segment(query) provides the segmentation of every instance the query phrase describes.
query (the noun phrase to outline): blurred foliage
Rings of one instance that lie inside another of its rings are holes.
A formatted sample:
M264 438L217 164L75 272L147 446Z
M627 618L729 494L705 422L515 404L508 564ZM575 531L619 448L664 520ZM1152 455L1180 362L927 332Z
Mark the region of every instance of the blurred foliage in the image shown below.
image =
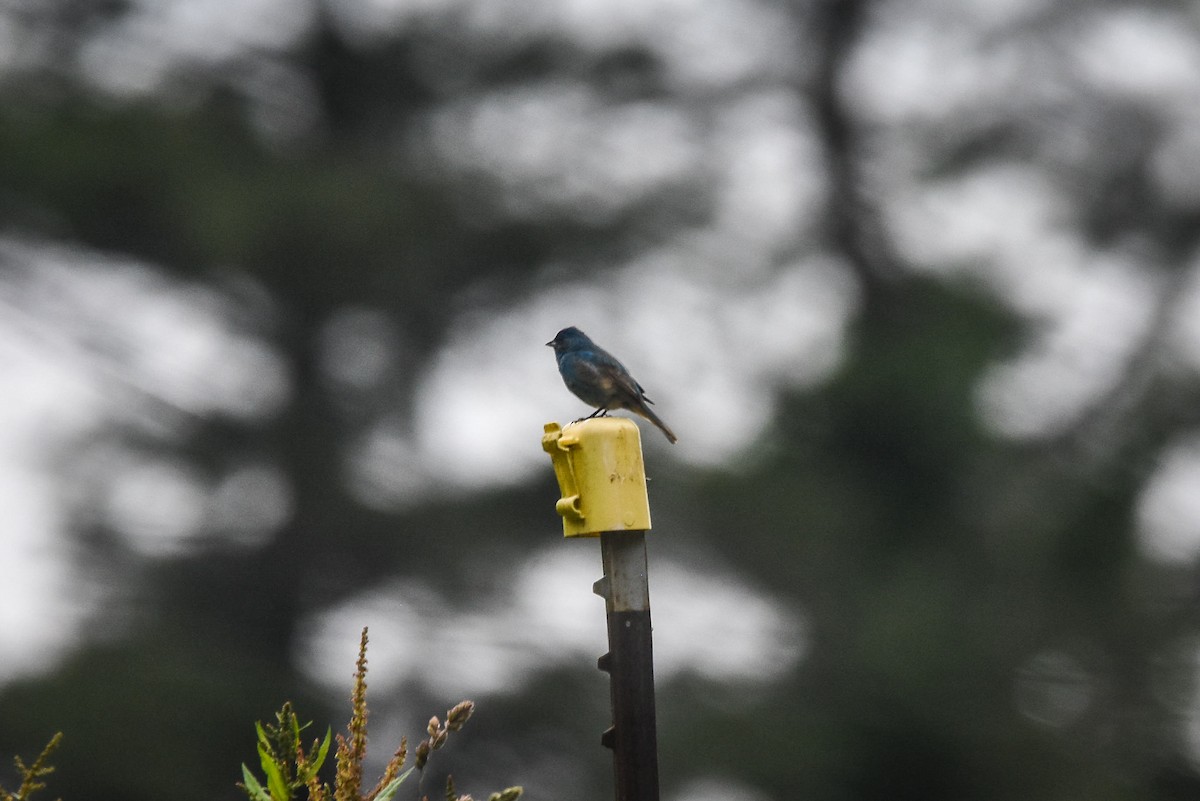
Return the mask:
M792 251L830 253L853 272L861 296L844 362L826 384L799 390L784 382L769 431L735 463L709 467L673 463L652 489L656 524L687 544L653 544L716 559L803 610L810 640L800 666L774 685L733 690L690 675L659 688L663 796L675 799L696 775L731 776L771 798L1156 801L1195 798L1195 645L1200 639L1196 565L1153 564L1136 553L1135 506L1166 443L1196 427L1200 388L1186 371L1159 370L1155 324L1122 381L1061 434L1043 440L1000 437L980 423L976 393L986 368L1024 348L1038 332L1028 313L1000 304L982 283L914 269L876 195L903 166L930 182L1010 159L1031 165L1070 200L1061 216L1094 243L1127 245L1166 275L1158 320L1167 319L1200 237L1197 200L1164 194L1150 177L1167 115L1152 97L1093 97L1069 82L1027 102L1047 107L1019 120L1005 108L955 115L951 131L921 119L896 126L924 148L891 147L896 132L859 111L849 78L855 47L902 3L825 0L764 3L803 30L800 66L778 84L801 101L819 137L822 183L817 226L797 225ZM264 545L145 560L127 551L86 493L64 493L79 562L118 589L123 620L105 621L51 673L0 686L0 751L22 751L60 727L84 747L60 755L63 796L98 801L231 799L245 721L266 717L283 697L324 715L326 703L294 667L299 618L391 576L444 575L463 597L487 588L479 566L517 559L552 530L553 480L430 499L397 512L365 506L343 480L344 442L380 409L411 410L415 376L447 340L457 311L508 307L552 278L602 280L621 262L716 215L710 163L615 210L590 216L513 208L502 181L477 166L453 172L411 141L429 113L500 90L575 82L610 103L679 104L700 126L721 101L762 87L740 84L690 92L644 41L581 44L533 27L513 38L468 35L455 16L362 39L334 22L334 3L316 3L307 32L276 50L250 48L235 60L180 64L157 91L130 96L98 90L81 65L89 43L144 3L67 0L4 10L9 40L50 47L50 57L8 70L0 87L0 213L6 233L140 259L178 280L215 289L237 310L229 324L280 353L294 386L286 409L265 419L190 416L169 441L117 426L53 455L70 472L80 452L111 442L172 454L204 471L260 459L282 469L296 501L290 522ZM559 794L585 801L609 797L603 679L587 665L540 675L522 692L489 700L493 715L475 730L488 744L462 744L478 778L495 766L527 776L534 800ZM317 345L321 326L348 305L386 312L409 358L378 395L345 405L324 388ZM319 119L288 134L265 130L245 76L274 67L301 75ZM1092 4L1052 3L1012 36L1054 44ZM1187 12L1184 2L1101 4ZM294 753L275 744L270 763L282 766ZM687 387L660 387L654 394L686 396ZM425 703L417 687L403 703Z
M367 631L364 627L361 637L352 699L353 710L346 737L338 734L335 755L337 766L334 784L322 783L319 775L331 744L332 733L328 730L323 740L316 740L306 752L300 732L309 724L301 725L290 704L286 702L276 716L275 724L256 724L260 762L266 780L262 783L244 763L242 787L252 801L288 801L304 791L310 801L388 801L395 797L405 779L415 770L422 778L432 752L444 748L450 732L459 732L474 712L474 702L463 701L448 710L444 722L433 716L427 726L428 736L417 745L413 766L402 772L408 758L407 739L402 736L400 744L385 766L380 778L371 790L363 791L362 783L367 743L366 659ZM510 787L490 795L490 801L516 801L523 792L521 787ZM449 801L470 801L470 797L457 794L452 776L447 776L445 798Z
M20 785L16 791L9 791L0 786L0 801L24 801L32 796L36 792L46 787L42 779L54 771L54 767L49 764L49 759L60 743L62 738L62 732L55 734L31 764L27 766L19 756L14 758L14 763L20 778Z

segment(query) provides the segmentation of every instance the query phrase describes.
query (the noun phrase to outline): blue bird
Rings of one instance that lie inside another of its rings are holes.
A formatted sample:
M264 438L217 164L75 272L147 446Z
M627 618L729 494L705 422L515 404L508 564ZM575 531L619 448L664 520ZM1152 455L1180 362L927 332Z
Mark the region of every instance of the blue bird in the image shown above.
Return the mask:
M607 415L609 409L626 409L643 417L658 427L673 445L678 439L670 429L649 407L652 402L645 394L643 389L618 360L596 344L578 328L569 327L559 331L555 338L546 344L554 349L559 371L567 388L587 404L598 408L588 418Z

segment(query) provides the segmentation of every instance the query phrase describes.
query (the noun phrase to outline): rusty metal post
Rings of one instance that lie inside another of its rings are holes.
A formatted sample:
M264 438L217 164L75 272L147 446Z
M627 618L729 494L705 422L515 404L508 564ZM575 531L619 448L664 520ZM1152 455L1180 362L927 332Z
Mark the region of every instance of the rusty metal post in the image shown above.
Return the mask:
M599 658L598 667L609 673L613 724L601 738L602 744L613 750L616 801L659 801L659 792L652 640L645 540L643 531L611 531L600 534L604 576L594 584L594 591L606 601L609 652Z

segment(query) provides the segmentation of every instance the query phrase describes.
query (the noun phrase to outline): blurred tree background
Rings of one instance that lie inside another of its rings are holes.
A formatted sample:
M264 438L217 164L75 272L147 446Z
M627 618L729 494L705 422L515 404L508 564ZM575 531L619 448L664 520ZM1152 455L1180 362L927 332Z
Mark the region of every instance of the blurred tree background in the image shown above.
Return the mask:
M546 340L575 323L624 359L681 438L674 449L643 427L655 529L650 539L664 798L674 801L797 799L1191 799L1200 796L1200 257L1200 5L1182 0L809 0L10 0L0 6L0 565L0 753L32 757L58 728L66 733L49 791L71 800L238 799L239 763L254 761L253 726L288 698L321 728L345 722L359 628L371 625L372 746L381 766L401 735L466 696L480 709L443 764L466 792L523 783L531 800L610 798L607 679L593 665L605 648L596 543L561 540L540 424L587 411L561 387Z

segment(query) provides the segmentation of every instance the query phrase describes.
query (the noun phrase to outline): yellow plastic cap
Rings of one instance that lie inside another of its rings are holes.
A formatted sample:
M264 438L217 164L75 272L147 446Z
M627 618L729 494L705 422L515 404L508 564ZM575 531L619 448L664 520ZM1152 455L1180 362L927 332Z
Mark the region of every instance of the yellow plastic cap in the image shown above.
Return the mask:
M638 426L631 420L621 417L604 417L583 420L561 428L556 422L544 425L543 449L550 454L562 497L556 504L556 510L563 519L564 537L598 536L603 531L650 530L650 513Z

